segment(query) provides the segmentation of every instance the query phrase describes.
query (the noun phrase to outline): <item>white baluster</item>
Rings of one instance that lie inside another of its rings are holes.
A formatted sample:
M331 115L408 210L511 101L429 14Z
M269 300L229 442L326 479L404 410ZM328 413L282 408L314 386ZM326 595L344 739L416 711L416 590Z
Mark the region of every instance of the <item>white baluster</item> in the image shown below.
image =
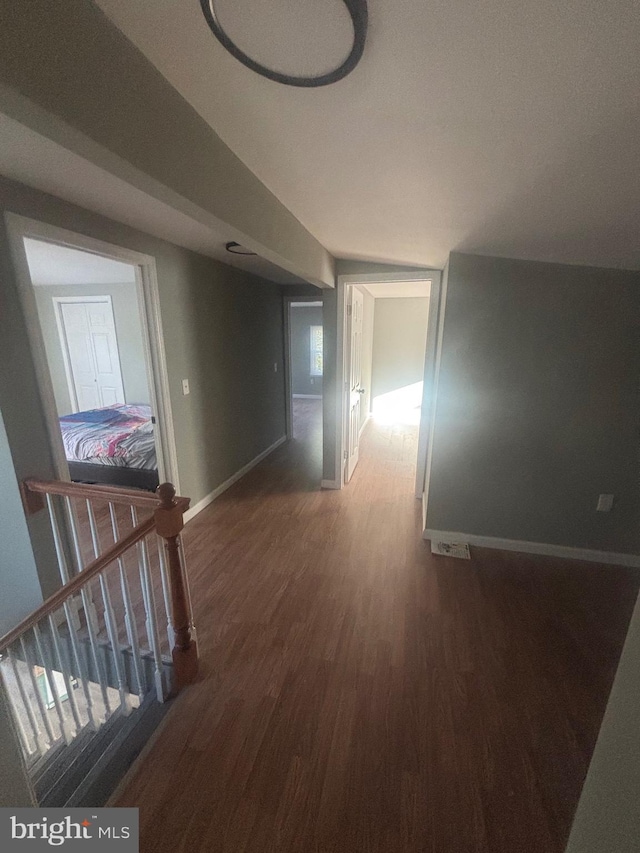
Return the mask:
M147 542L146 538L138 543L140 579L146 616L147 635L154 660L155 667L154 672L154 679L158 701L164 702L163 666L156 620L155 599L153 588L150 577L148 557ZM137 527L138 519L136 508L132 505L131 510L133 524Z
M23 637L20 637L20 643L23 657L28 667L33 690L40 713L44 728L49 740L49 746L53 745L56 740L51 723L38 686L34 670L35 666L34 662Z
M47 493L45 497L48 509L53 536L55 549L60 573L63 585L70 581L70 575L66 557L62 543L58 521L53 500L53 496Z
M102 720L97 718L89 685L89 680L82 655L73 618L75 614L68 599L63 605L68 627L70 640L78 676L81 681L87 709L87 714L89 723L94 730L98 728L99 724Z
M13 686L7 678L7 674L2 667L0 670L0 681L4 686L8 705L18 733L21 749L26 762L28 762L30 757L37 748L37 741L35 749L32 749L28 734L23 723L23 717L18 707ZM20 687L19 676L14 666L12 666L12 675L14 676L22 704L25 705L25 711L28 706L24 702Z
M50 614L48 618L49 625L53 646L59 669L62 674L67 694L69 704L76 727L75 735L81 730L83 726L72 683L70 677L70 671L67 665L67 662L63 661L58 632L54 621L53 614Z
M107 579L104 571L99 574L100 585L104 609L105 622L110 643L120 698L121 711L124 715L128 715L131 709L125 684L125 680L120 655L120 647L115 617ZM92 542L96 559L100 554L100 546L98 532L93 508L89 500L86 501Z
M191 622L190 627L193 640L196 638L196 629L194 623L194 612L191 593L191 589L188 578L186 557L182 534L178 538L178 546L184 587L186 591L188 605L191 616Z
M164 540L156 536L160 570L161 574L162 588L165 614L167 621L167 632L169 655L174 645L174 632L171 620L170 590L164 548Z
M30 701L22 682L22 677L18 670L17 662L11 648L6 649L7 657L10 663L23 705L24 706L33 736L36 751L42 756L47 750L47 745L42 735L39 727Z
M141 663L141 658L138 639L138 627L131 601L129 581L123 560L118 558L121 589L125 612L125 623L129 644L132 651L134 672L138 688L138 694L141 702L147 689L145 670ZM109 508L114 541L114 545L119 539L119 530L114 506L110 501Z
M50 662L48 654L45 653L42 637L39 626L35 625L32 630L35 639L37 651L41 660L52 696L59 721L61 735L68 745L72 742L73 738L68 728L53 671L53 667Z
M108 716L112 711L108 696L106 675L98 641L99 627L99 622L92 595L90 583L88 581L81 589L81 597L85 614L93 660L101 690L104 705ZM69 498L67 498L67 506L71 528L72 538L78 567L81 572L84 566L78 534L74 508Z

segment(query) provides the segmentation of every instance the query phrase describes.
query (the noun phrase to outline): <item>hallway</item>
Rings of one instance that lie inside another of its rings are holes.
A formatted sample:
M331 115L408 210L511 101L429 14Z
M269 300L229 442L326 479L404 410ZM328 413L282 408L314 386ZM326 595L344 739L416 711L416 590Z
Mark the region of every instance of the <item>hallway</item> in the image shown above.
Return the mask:
M321 465L321 423L309 416L307 434L283 446L188 524L184 534L198 631L202 678L175 701L155 741L112 805L140 807L141 851L325 853L559 853L563 850L639 585L633 570L475 549L472 562L432 557L420 534L421 507L413 495L416 428L369 424L363 438L361 460L349 487L341 492L317 490Z

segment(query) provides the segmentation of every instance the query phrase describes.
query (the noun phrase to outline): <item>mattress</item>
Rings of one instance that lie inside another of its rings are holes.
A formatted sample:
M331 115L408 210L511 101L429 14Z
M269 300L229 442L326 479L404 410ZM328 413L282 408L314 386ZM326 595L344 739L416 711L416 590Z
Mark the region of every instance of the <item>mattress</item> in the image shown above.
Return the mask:
M150 406L142 404L118 405L66 415L59 418L66 459L71 462L82 462L107 466L153 470L157 468L155 445Z

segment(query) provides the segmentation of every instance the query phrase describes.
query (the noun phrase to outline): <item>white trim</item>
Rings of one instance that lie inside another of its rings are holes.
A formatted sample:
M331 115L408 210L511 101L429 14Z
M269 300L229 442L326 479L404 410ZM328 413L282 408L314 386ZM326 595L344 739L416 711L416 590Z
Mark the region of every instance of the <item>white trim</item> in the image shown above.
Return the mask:
M640 555L626 554L527 541L513 540L455 532L424 529L423 538L428 540L435 539L454 542L462 542L481 547L569 559L632 567L640 567Z
M56 475L59 479L69 480L69 473L58 422L58 416L43 338L23 238L27 237L68 247L129 263L136 268L136 286L151 406L157 422L157 458L160 481L170 480L180 494L176 445L171 408L164 341L160 312L156 265L154 257L6 211L5 218L21 303L23 310L51 447Z
M427 335L425 353L425 364L416 471L415 496L419 500L428 490L432 460L432 452L436 418L436 414L446 301L447 279L443 282L441 277L431 282Z
M234 484L287 440L287 436L284 435L270 446L263 451L224 482L191 507L184 515L184 519L185 523L191 520Z
M338 276L338 280L346 284L365 286L369 284L384 283L400 283L414 281L433 281L435 276L441 276L441 270L433 268L425 268L423 269L404 272L400 269L394 272L378 274L344 274Z
M334 473L334 486L328 487L342 489L344 485L344 477L345 471L344 458L345 436L345 378L344 374L346 361L345 356L345 323L347 318L346 301L348 294L347 282L350 276L338 276L337 285L337 317L336 340L336 365L335 410L336 414L334 450L335 454Z
M283 300L283 329L284 339L283 343L284 349L284 369L285 391L285 427L287 440L293 440L293 419L292 396L291 357L291 320L290 315L292 298L285 296Z
M437 329L435 347L435 359L433 376L432 393L427 443L426 444L426 461L423 488L424 502L424 527L427 528L428 502L436 425L439 383L441 367L445 317L448 288L448 274L445 267L445 272L437 288L437 306L433 307L437 310Z
M349 287L356 285L366 286L367 284L415 281L429 281L432 285L441 281L441 270L427 269L416 271L403 271L399 269L395 272L376 274L347 274L338 276L336 289L337 303L336 360L336 389L335 462L335 482L339 484L338 488L344 488L345 476L344 454L346 445L346 402L345 398L348 378L345 374L347 360L345 356L346 326L347 316L346 303Z
M324 489L338 490L342 488L341 484L337 481L333 480L327 480L323 479L321 482L321 488Z
M323 303L319 301L291 301L290 304L292 308L322 307Z
M321 395L317 395L297 394L292 394L292 398L297 399L323 399Z

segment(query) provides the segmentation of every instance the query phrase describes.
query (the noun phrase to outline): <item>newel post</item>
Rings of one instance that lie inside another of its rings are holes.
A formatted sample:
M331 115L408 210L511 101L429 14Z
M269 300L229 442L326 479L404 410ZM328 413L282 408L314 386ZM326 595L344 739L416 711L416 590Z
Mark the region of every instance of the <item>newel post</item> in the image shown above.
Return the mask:
M191 636L192 615L190 611L181 561L178 537L184 526L182 511L175 501L175 489L171 483L163 483L156 489L160 503L154 514L156 532L165 542L172 607L171 619L174 632L174 647L172 651L176 689L178 690L196 679L198 663L196 642Z

